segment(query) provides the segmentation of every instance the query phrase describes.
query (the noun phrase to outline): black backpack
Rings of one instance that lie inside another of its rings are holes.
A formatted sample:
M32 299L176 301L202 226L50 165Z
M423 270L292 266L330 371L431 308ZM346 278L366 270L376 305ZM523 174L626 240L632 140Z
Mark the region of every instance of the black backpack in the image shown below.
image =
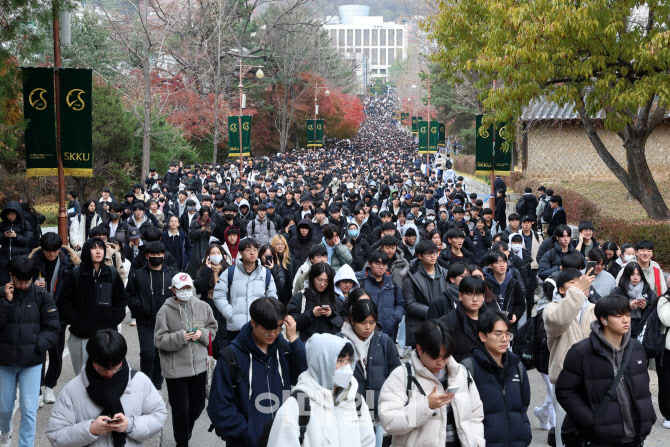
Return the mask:
M541 373L548 374L549 360L549 351L547 343L547 334L544 325L543 314L543 310L540 310L537 315L532 317L522 326L518 330L515 336L512 348L513 352L521 358L521 361L527 370L537 369Z
M516 204L516 212L522 216L520 217L523 217L525 213L525 198L522 196L518 201Z
M641 328L638 338L646 352L647 359L656 358L662 354L666 343L666 331L662 331L663 327L658 317L657 302L654 302L653 309L644 315L640 323ZM669 299L662 295L661 299Z
M451 159L449 158L448 157L445 163L445 169L450 170L448 169L452 169L453 164Z
M542 220L547 223L551 223L550 222L553 216L553 210L550 205L550 201L547 199L543 199L541 200L545 203L542 216ZM551 236L553 235L548 235Z

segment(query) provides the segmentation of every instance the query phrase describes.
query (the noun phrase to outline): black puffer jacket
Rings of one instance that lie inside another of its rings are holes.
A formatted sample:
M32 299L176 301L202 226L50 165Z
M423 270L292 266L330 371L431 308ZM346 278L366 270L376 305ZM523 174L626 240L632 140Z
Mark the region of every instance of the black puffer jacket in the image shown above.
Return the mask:
M454 344L455 348L452 355L456 361L460 362L464 359L472 356L472 351L474 346L482 346L477 331L470 324L467 320L467 316L461 303L459 302L458 307L443 315L440 319L446 323L454 330ZM486 304L479 309L480 317L487 309Z
M308 219L303 219L298 222L296 235L291 238L288 243L290 252L293 259L293 265L299 268L305 261L308 257L309 249L314 245L320 242L321 240L316 238L313 223ZM304 227L307 226L310 230L307 236L302 236L300 232L300 227Z
M166 300L174 295L171 290L172 279L178 272L178 270L163 263L161 269L159 270L161 279L159 283L151 283L151 276L152 271L148 264L131 274L126 287L126 291L128 298L128 306L132 312L132 316L136 319L138 324L148 327L154 328L156 321L156 315ZM152 289L157 291L158 297L153 296Z
M24 219L22 210L18 202L14 201L9 201L5 206L0 214L1 221L0 224L0 270L4 270L12 259L28 255L31 249L31 245L33 238L32 228L28 222ZM8 219L7 215L10 211L14 211L17 216L13 222ZM17 236L11 238L4 236L7 231L14 231Z
M0 292L0 353L0 366L27 367L41 364L44 360L44 355L57 341L60 330L59 315L52 296L43 289L31 284L29 288L25 290L15 288L12 302L5 297L4 288Z
M601 337L596 334L598 323L593 322L590 337L572 346L568 352L556 384L556 395L559 402L569 415L564 425L564 431L568 426L572 432L575 424L584 433L588 440L598 444L619 444L626 441L625 420L620 402L629 400L632 404L623 406L631 410L631 421L636 440L645 440L656 420L656 414L652 404L651 395L649 386L650 380L647 367L647 360L644 349L636 339L626 337L633 351L622 380L614 396L603 411L595 415L595 410L606 394L615 377L615 369L611 358L616 358L615 365L619 366L624 355L623 350L605 353L606 349L614 350L610 345L606 347Z

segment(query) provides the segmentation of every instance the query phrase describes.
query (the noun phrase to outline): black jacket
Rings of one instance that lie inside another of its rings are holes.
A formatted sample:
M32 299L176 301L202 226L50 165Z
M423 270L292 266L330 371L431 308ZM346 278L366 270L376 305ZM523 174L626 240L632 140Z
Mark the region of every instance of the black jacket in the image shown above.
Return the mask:
M128 306L131 310L132 316L136 319L138 324L148 327L154 328L156 315L158 311L162 306L167 298L173 296L171 289L172 279L179 271L163 263L160 271L161 283L152 284L150 276L152 271L148 264L138 270L131 273L127 283L126 290L128 297ZM153 296L152 289L157 291L158 296Z
M330 317L322 316L315 317L313 310L316 305L313 301L305 297L305 309L302 313L302 303L304 291L298 293L292 297L287 306L288 314L292 316L295 320L301 341L307 341L313 334L320 333L336 334L340 332L343 323L342 312L342 300L335 298L338 308L336 309L331 309L331 313Z
M568 415L564 426L577 427L584 433L588 440L598 444L620 444L625 436L620 400L621 390L619 388L604 410L595 415L595 410L604 397L615 377L615 369L604 349L614 349L610 346L606 347L593 331L589 337L573 345L567 353L562 370L556 382L556 396L560 404L566 411ZM652 402L649 384L650 380L647 367L647 360L644 349L636 339L632 338L628 342L633 351L622 380L627 391L623 391L631 401L630 408L632 413L637 439L642 440L649 434L657 418Z
M566 213L564 209L560 209L554 213L548 227L547 232L547 236L553 236L554 232L559 225L563 225L567 224L567 217Z
M409 274L403 281L402 288L405 304L406 334L406 346L414 346L414 331L419 324L426 320L430 304L441 296L446 291L447 285L446 281L447 271L438 264L435 265L435 273L434 278L430 278L427 274L420 260L416 259L410 265Z
M468 321L468 317L465 313L463 306L459 303L457 309L452 309L439 318L446 323L454 330L454 351L452 355L456 361L460 362L464 359L472 356L472 351L475 346L482 346L477 332ZM479 311L479 316L487 309L484 304Z
M575 253L574 247L570 244L567 252L563 252L558 242L555 242L554 248L546 252L538 262L539 266L538 275L542 280L545 280L553 273L560 270L560 268L563 256L568 254Z
M290 252L293 259L293 263L294 267L299 268L305 261L308 257L309 249L314 245L320 242L320 239L316 239L314 235L314 227L312 222L308 219L303 219L299 221L296 235L291 238L288 242ZM307 236L303 237L300 232L300 226L305 226L305 225L309 227L310 230Z
M98 278L94 278L91 268L84 270L81 266L74 269L66 276L60 296L58 306L62 321L70 325L69 332L79 338L86 339L91 338L98 329L116 329L125 317L128 300L121 276L112 272L113 267L102 264ZM102 287L111 287L111 307L98 305L99 289L99 284L106 284ZM76 287L74 283L75 271L79 270L79 281Z
M447 287L445 293L431 303L429 307L426 319L436 319L445 315L460 305L459 291L459 287L447 279Z
M0 366L27 367L43 364L45 353L58 341L60 330L59 315L53 299L50 294L41 288L31 284L29 288L25 290L15 288L12 302L5 297L4 288L0 291L0 353Z
M56 276L56 285L52 284L52 288L54 288L53 298L57 304L59 296L65 278L74 267L79 264L80 260L79 258L71 248L64 246L59 251L59 267ZM38 273L34 279L36 279L41 274L44 278L46 273L44 251L40 248L35 250L28 256L35 261L38 271Z
M505 282L507 282L501 311L510 313L509 318L512 314L516 315L517 324L526 309L526 303L525 292L521 280L516 278L509 269L506 274ZM487 267L484 270L486 284L498 300L501 293L501 286L495 278L491 269ZM516 327L516 322L514 326Z
M8 201L0 214L1 221L0 224L0 270L6 269L10 261L15 258L27 256L31 249L31 245L33 238L32 226L24 219L22 210L17 201ZM7 215L10 211L14 211L17 216L13 222L8 220ZM4 236L7 231L15 231L16 237L11 238Z

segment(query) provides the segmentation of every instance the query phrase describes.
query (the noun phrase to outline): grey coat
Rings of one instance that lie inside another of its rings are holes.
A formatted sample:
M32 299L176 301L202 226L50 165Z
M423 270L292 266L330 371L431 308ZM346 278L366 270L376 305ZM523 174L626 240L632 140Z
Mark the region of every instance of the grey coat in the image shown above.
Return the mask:
M214 340L218 326L213 314L213 311L209 304L192 296L189 301L181 302L175 297L168 298L157 313L154 337L154 343L159 352L163 376L167 379L190 377L203 373L207 370L207 362L209 339ZM187 331L195 326L203 333L197 342L187 341L184 336Z
M82 373L66 384L59 395L51 413L46 430L46 435L53 447L81 447L85 446L102 447L113 447L113 442L111 433L101 436L92 435L89 430L91 424L102 412L102 408L96 404L89 398L86 387L90 384L86 374L83 370ZM161 396L149 378L141 372L136 372L134 378L129 381L125 391L121 398L121 403L124 409L124 413L129 420L126 442L126 447L141 446L152 437L160 432L167 416L166 406Z
M251 237L256 240L259 244L263 245L268 243L276 234L276 229L274 223L266 217L266 218L261 221L257 215L254 220L248 223L247 227L247 231L248 237Z

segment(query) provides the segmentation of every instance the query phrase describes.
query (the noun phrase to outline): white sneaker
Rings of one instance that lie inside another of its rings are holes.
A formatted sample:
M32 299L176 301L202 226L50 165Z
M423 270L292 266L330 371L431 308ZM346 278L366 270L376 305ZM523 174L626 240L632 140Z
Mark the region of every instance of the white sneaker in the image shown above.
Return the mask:
M533 411L533 413L538 419L540 423L542 429L546 430L550 430L552 428L547 415L545 415L545 414L540 407L535 407Z
M49 404L53 404L56 402L56 398L52 388L46 387L45 386L44 397L44 403Z
M11 436L11 434L9 433L0 432L0 446L2 447L6 447L10 446Z
M130 324L130 326L136 326L136 319L132 318Z
M42 408L44 406L45 400L43 392L39 397L38 404L39 408Z
M667 429L670 429L670 420L666 419L664 419L662 426Z

